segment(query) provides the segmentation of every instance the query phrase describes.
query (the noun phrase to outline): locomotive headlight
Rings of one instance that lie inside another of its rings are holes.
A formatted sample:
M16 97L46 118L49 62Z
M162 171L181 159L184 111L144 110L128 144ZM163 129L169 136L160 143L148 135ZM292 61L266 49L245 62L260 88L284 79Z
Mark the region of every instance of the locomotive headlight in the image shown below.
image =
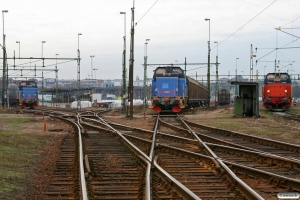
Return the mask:
M287 93L287 90L285 90L285 93Z
M176 88L176 92L178 92L178 88Z
M267 90L267 93L270 93L270 90Z
M155 91L157 92L158 90L156 87Z

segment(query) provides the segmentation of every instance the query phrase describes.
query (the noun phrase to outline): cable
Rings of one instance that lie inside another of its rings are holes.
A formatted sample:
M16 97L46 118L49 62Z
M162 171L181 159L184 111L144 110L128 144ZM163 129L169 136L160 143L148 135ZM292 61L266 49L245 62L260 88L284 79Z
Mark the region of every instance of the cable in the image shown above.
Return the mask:
M224 42L240 30L253 20L268 8L278 0L276 0L274 1L260 12L256 15L250 20L245 24L233 33L226 38L226 39L222 41L217 45L219 45ZM214 46L213 48L215 48Z
M135 23L136 26L137 24L137 23L141 21L143 18L152 8L158 1L158 0L150 7L150 8L141 18L138 22Z
M256 60L256 63L261 59L265 57L271 53L278 49L280 49L300 39L297 39L287 44L282 46L283 47L273 49L273 50L260 58Z
M300 18L300 16L298 17L292 21L288 23L281 26L280 27L286 26L287 25L295 21Z

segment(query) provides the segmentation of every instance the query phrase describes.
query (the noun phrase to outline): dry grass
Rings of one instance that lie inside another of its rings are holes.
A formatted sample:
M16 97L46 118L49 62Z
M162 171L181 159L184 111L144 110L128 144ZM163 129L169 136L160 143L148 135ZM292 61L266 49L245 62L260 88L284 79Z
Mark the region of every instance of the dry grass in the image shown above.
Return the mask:
M268 111L263 108L260 109L260 118L250 117L234 117L233 107L229 107L225 108L221 108L211 111L204 110L197 113L197 117L190 115L185 116L185 118L191 121L206 125L224 129L229 130L255 135L268 138L296 144L300 144L300 122L289 120L279 116L272 112ZM294 107L289 111L294 112L299 112L300 108Z

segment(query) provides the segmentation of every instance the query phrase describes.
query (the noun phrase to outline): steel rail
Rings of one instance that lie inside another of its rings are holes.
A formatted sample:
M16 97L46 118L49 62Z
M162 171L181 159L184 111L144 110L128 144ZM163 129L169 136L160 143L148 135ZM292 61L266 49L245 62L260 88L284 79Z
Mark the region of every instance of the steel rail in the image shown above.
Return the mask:
M184 199L201 200L201 198L200 198L192 192L182 184L174 178L162 168L157 164L157 160L158 156L155 156L153 162L153 164L157 170L156 172L159 176L163 178L167 181L173 183L173 187L175 188L177 192L179 192L181 196L183 196Z
M98 117L100 121L100 122L97 120L96 119L84 118L85 120L92 121L96 123L100 123L101 121L109 128L109 131L114 133L118 135L125 143L126 144L131 148L136 155L140 155L144 157L147 161L151 163L151 161L149 157L145 154L138 148L128 140L118 131L112 127L104 121L103 122L102 118ZM90 126L94 126L92 125L90 124Z
M162 169L160 168L158 164L154 164L155 160L154 161L155 157L152 157L152 162L148 162L150 161L151 152L148 158L148 159L143 156L143 151L140 156L139 154L138 157L142 159L147 165L147 167L145 177L145 193L144 198L148 200L151 200L151 172L151 168L153 164L156 168L158 165L159 169L158 170ZM177 185L175 188L177 192L178 192L184 197L190 197L185 199L199 199L199 197L198 197L174 178L166 172L164 170L157 174L162 178L166 179L166 177ZM110 127L112 132L117 133L128 141L124 136L126 135L129 137L144 141L144 142L148 142L152 144L151 146L151 150L153 153L156 145L156 141L155 137L152 137L152 140L150 140L138 138L134 136L130 136L127 134L123 134L116 130L107 123L106 121L99 117L99 119ZM156 124L154 130L156 130L157 132L158 124L158 119L157 117ZM91 121L99 122L92 119L86 118L87 119ZM135 144L134 146L129 140L129 142L135 149ZM148 132L148 130L142 129L144 131ZM120 127L124 127L128 128L126 126L122 126ZM155 131L151 131L152 134ZM114 125L118 125L120 124L116 124ZM140 129L135 129L138 130Z
M300 152L300 145L293 144L279 141L274 140L260 137L258 136L247 135L247 134L234 131L231 131L219 128L212 127L195 123L187 120L182 120L185 122L194 126L196 126L202 129L210 131L217 132L230 135L232 136L236 136L238 135L247 138L259 141L261 145L262 144L268 143L268 144L272 143L274 147L281 147L286 150L290 150L291 151L297 149L298 152ZM268 145L270 146L272 145Z
M65 120L71 123L75 126L76 126L78 131L79 144L79 162L80 174L79 176L81 188L81 196L82 200L88 200L86 184L85 177L84 167L83 162L83 151L82 144L81 131L79 125L79 118L77 114L77 119L78 119L77 123L68 119L61 117L49 115L51 117L60 118L58 119Z
M225 165L221 159L217 157L211 149L203 142L191 128L187 125L183 119L178 116L177 119L181 121L184 126L190 130L192 134L193 134L206 150L216 161L220 165L223 167L231 180L232 184L237 186L247 197L247 198L254 199L265 199L262 197L255 191L240 179Z
M279 184L283 184L287 187L285 188L293 189L299 191L300 191L300 181L295 179L290 178L276 174L269 172L268 172L254 168L253 168L239 164L232 162L228 161L224 161L224 163L231 165L231 168L237 169L235 168L241 168L245 171L246 169L247 173L248 174L257 175L258 172L261 175L259 176L264 176L264 178L269 180L273 180L276 178L279 182L276 183Z
M261 152L253 151L245 149L238 148L232 147L216 144L205 142L208 146L213 147L215 147L220 148L237 152L242 152L251 155L258 157L257 156L261 157L274 159L283 161L289 163L293 164L298 165L300 166L300 160L292 159L288 158L265 152Z

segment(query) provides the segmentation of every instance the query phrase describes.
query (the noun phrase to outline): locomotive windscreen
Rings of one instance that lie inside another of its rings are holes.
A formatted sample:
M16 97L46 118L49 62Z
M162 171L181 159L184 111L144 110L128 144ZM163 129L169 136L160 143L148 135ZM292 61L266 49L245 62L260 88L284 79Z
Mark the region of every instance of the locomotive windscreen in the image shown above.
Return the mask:
M156 71L155 69L153 78L155 79L157 77L175 77L184 78L184 70L183 70L179 67L173 67L169 66L167 67L160 67L156 68Z
M22 89L24 87L33 88L37 88L37 85L35 81L21 81L19 85L19 88Z
M291 83L291 80L289 74L285 73L268 73L265 78L264 84L265 82L265 84L270 83L278 82L279 83Z

